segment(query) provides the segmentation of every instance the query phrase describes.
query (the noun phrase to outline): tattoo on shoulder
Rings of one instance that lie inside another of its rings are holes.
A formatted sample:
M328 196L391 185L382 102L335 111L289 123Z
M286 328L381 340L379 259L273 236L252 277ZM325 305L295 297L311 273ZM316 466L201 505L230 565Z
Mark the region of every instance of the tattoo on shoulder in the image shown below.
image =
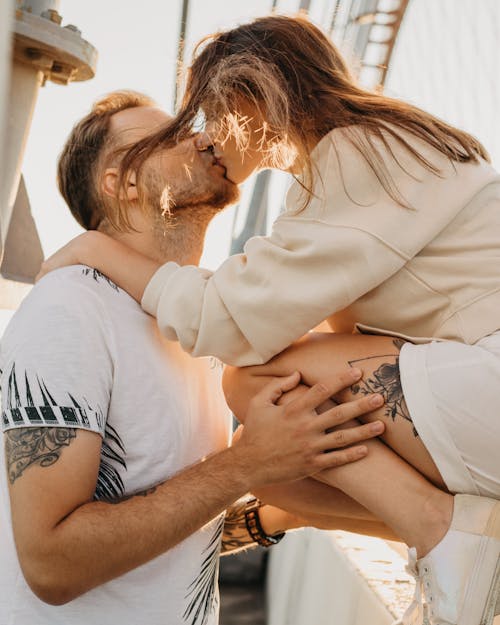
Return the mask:
M64 448L70 445L77 435L77 430L73 428L46 427L42 428L23 428L7 430L4 434L5 438L5 451L8 475L11 485L31 466L36 465L42 467L47 467L55 464L60 457Z
M366 395L373 393L379 393L384 397L385 403L385 414L395 422L396 417L400 417L411 423L414 436L418 438L418 434L413 424L404 396L400 376L399 359L399 355L393 354L382 355L370 357L370 359L387 359L368 377L352 387L353 394L359 393ZM393 344L399 351L405 342L400 339L394 339ZM363 360L356 360L349 363L352 366L356 364L359 365Z

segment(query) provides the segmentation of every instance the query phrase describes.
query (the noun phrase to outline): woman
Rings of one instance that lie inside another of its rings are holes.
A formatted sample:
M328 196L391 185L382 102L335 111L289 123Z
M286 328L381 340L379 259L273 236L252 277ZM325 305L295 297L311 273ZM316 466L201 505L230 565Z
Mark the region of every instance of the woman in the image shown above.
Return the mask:
M497 391L500 380L500 262L500 181L479 141L412 106L358 88L333 44L306 19L270 16L213 37L199 49L189 74L185 100L175 123L135 146L122 160L122 180L126 185L128 171L139 171L151 155L192 132L192 125L202 109L219 143L216 154L229 179L237 184L255 170L275 165L298 175L287 196L287 211L276 220L270 237L250 239L243 255L231 257L213 274L169 263L160 268L101 236L86 235L46 264L45 270L79 261L97 267L134 296L158 321L161 331L196 356L212 354L235 366L263 364L327 317L335 333L293 348L307 383L317 378L319 365L338 368L346 362L362 364L365 382L352 388L353 395L379 388L387 405L372 414L379 416L389 409L385 439L392 448L438 485L475 496L454 497L434 487L377 440L368 457L349 468L335 470L323 478L375 513L411 546L416 546L418 585L426 597L424 607L418 599L403 618L405 623L472 625L491 624L500 592L500 482L500 468L494 459L500 438ZM250 374L250 378L283 373L289 367L290 351ZM373 476L386 475L383 489L373 491ZM211 149L211 140L199 137L199 149ZM354 329L381 336L352 335ZM483 397L477 396L478 381L483 383ZM233 400L238 414L246 410Z

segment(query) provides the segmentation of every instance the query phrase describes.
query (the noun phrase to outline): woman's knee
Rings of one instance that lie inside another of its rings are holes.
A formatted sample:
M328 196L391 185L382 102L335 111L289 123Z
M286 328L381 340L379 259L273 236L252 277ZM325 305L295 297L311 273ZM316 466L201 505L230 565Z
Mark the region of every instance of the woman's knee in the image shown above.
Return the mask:
M271 380L272 376L260 375L255 374L255 367L239 367L226 366L222 378L222 386L226 402L240 423L244 423L248 406L250 401L263 387L267 383Z

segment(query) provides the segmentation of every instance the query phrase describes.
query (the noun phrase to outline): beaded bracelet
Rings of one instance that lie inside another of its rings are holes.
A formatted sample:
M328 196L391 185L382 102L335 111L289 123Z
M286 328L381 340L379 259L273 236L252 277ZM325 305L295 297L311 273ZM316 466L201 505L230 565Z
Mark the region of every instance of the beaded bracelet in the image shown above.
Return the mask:
M264 547L270 547L280 542L285 535L285 532L275 535L267 535L262 527L259 514L259 509L263 504L257 499L255 498L248 501L245 508L245 522L247 530L253 541Z

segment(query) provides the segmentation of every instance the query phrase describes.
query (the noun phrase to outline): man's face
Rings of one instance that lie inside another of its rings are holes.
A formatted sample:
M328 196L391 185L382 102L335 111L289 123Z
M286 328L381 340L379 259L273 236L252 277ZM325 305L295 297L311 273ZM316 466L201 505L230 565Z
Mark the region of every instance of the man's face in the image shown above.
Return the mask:
M195 148L194 137L186 140L173 147L154 154L145 165L142 178L147 188L149 200L161 211L176 212L188 207L207 206L222 208L236 201L239 196L238 187L226 178L226 170L215 157L211 148L200 150ZM136 107L116 113L111 120L111 134L120 145L136 142L156 130L172 118L159 109L150 107Z

